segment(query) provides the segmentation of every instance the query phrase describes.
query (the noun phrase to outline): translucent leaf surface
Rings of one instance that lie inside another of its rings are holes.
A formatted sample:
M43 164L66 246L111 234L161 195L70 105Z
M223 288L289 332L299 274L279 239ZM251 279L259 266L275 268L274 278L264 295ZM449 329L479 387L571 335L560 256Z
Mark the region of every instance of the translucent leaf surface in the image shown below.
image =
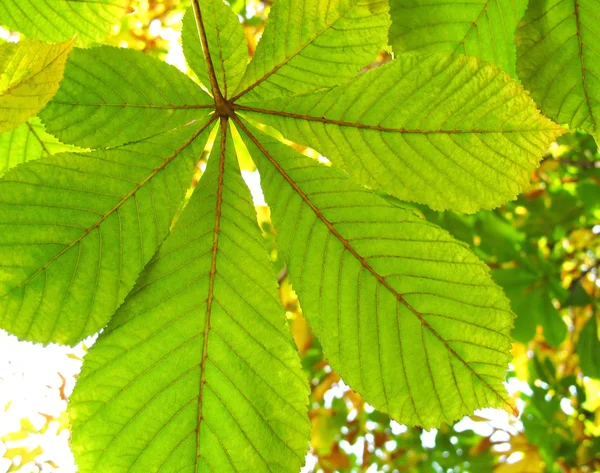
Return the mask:
M517 69L519 77L543 112L561 124L565 123L574 128L580 128L600 138L600 35L600 0L531 0L524 18L516 37L518 58Z
M320 0L278 0L271 10L264 33L251 62L236 92L236 99L244 96L244 101L262 100L276 96L295 95L326 87L331 87L352 78L362 69L374 60L381 47L387 42L387 29L389 25L388 2L380 0L333 0L325 2Z
M493 62L506 71L512 76L516 77L515 67L516 55L514 36L517 25L524 13L527 4L526 0L485 0L477 2L465 2L461 0L410 0L410 1L390 1L390 13L392 20L389 38L394 51L398 54L406 52L417 52L421 53L440 52L450 54L464 54Z
M91 49L75 49L65 68L65 77L57 94L41 115L49 131L64 142L90 148L115 146L143 138L206 116L213 107L211 98L190 79L174 67L140 52L118 48L105 46Z
M207 89L211 87L208 68L199 35L206 34L209 47L209 51L213 51L212 61L214 65L216 77L221 91L226 99L235 90L245 72L248 59L248 49L245 36L238 18L231 9L220 0L202 0L199 2L201 15L210 17L206 23L210 26L203 32L198 30L193 7L189 7L183 20L182 41L185 55L189 65Z
M44 126L38 117L31 117L27 122L15 129L0 134L0 177L9 169L24 162L41 158L41 157L62 152L75 151L84 151L69 145L65 145L61 143L53 136L47 133Z
M222 134L212 152L206 172L174 230L143 274L135 289L85 359L83 371L70 402L70 415L73 425L73 449L82 473L103 471L140 473L155 472L298 472L303 465L310 431L306 408L308 389L293 342L285 324L285 315L277 294L276 277L266 251L250 195L240 175L231 139ZM222 121L222 133L228 126Z
M84 45L99 41L109 32L111 26L119 24L122 17L126 12L129 0L3 0L0 4L0 24L5 25L24 34L29 37L51 42L57 42L69 39L75 35L79 36L78 45Z
M439 228L415 216L412 211L393 206L365 189L352 183L346 174L305 157L256 129L248 130L241 122L237 122L247 133L245 141L260 171L266 198L270 206L280 248L288 264L291 279L302 302L303 311L322 343L325 355L338 373L373 406L387 412L400 423L430 427L455 420L481 407L497 406L513 412L502 384L511 350L510 331L513 319L508 300L490 278L488 268L464 245Z
M191 181L191 173L204 145L195 142L207 127L196 124L180 130L120 148L86 154L67 153L48 157L21 165L7 173L0 182L0 262L0 327L24 339L42 343L52 342L74 344L103 327L134 285L138 275L164 238Z
M37 114L55 94L62 78L67 57L74 43L70 41L58 44L47 44L34 40L25 40L18 43L7 43L0 46L0 111L0 132L11 130L22 124L29 118Z
M515 197L529 183L531 172L535 169L548 146L564 130L540 114L527 92L515 81L495 66L464 56L448 57L436 55L422 56L408 55L365 73L350 83L328 91L282 100L267 101L234 106L236 110L258 121L274 126L288 139L312 147L371 187L379 188L402 199L426 204L436 210L451 209L467 212L493 208Z

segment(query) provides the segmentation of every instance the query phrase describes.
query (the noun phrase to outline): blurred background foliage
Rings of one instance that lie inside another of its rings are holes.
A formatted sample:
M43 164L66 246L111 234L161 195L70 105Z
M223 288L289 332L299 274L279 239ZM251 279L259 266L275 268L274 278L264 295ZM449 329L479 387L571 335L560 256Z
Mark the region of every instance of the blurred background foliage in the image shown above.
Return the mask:
M466 215L450 212L435 212L417 205L414 210L468 244L490 267L496 281L505 289L517 314L514 331L513 360L508 373L508 388L522 414L517 418L491 410L482 410L452 426L445 425L431 431L402 426L369 406L331 370L304 317L283 265L278 261L273 229L269 222L269 214L257 186L258 178L250 161L243 163L245 177L253 187L259 218L279 274L281 298L311 386L310 415L312 426L311 449L304 472L390 472L553 473L600 472L600 344L598 330L598 299L600 289L600 153L593 137L574 131L561 137L550 149L532 178L532 186L515 201L495 210ZM0 425L0 472L66 471L40 439L68 434L68 420L64 410L76 373L65 375L59 374L46 397L61 401L53 414L36 414L36 421L21 419L18 428L8 431ZM188 72L179 42L182 17L189 0L131 0L130 12L106 39L107 44L135 49L160 58ZM243 23L251 56L262 32L271 1L231 0L230 4ZM84 343L66 357L79 362L86 348ZM0 415L11 410L13 401L0 397ZM0 41L15 40L15 34L0 28ZM390 59L390 54L383 51L376 64ZM306 154L317 157L314 151L297 147ZM198 167L199 175L205 164L205 157Z

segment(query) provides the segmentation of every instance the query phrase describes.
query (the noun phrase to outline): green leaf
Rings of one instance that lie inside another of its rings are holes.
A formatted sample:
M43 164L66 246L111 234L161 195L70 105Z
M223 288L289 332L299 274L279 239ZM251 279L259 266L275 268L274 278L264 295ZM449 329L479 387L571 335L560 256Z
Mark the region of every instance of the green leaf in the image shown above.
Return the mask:
M585 376L600 379L600 345L597 318L594 312L590 319L583 328L579 336L576 350L579 357L580 365Z
M9 169L24 162L33 160L56 153L72 151L84 151L84 150L60 143L55 137L47 133L44 126L38 117L31 117L26 123L11 131L0 134L0 177Z
M519 21L525 12L527 0L485 0L478 2L466 3L461 0L411 0L390 2L390 12L392 20L389 37L390 43L397 54L408 52L430 53L437 52L452 54L464 54L493 62L515 78L516 50L513 39Z
M60 89L41 115L49 133L58 137L62 142L90 148L115 146L144 138L207 116L214 106L211 99L190 79L174 67L140 52L118 48L105 46L91 49L75 49L68 62Z
M73 41L69 41L59 44L47 44L34 40L25 40L18 43L7 43L0 46L0 110L3 110L0 120L0 132L4 132L18 127L41 110L56 92L62 77L67 57L73 46Z
M210 51L214 51L212 58L218 83L223 95L226 99L239 83L245 72L249 57L246 39L238 18L229 7L224 4L222 0L199 0L201 15L209 17L208 26L205 31ZM203 85L210 90L211 86L207 64L199 35L204 33L199 32L195 19L193 7L189 7L184 17L182 31L182 40L184 52L189 65L196 74Z
M454 240L448 233L418 217L412 211L394 206L365 189L352 183L345 173L307 158L256 129L249 130L240 120L235 121L246 134L245 141L258 167L277 234L279 248L287 262L292 283L301 300L303 311L321 342L326 356L335 370L373 406L388 413L400 423L430 427L455 420L481 407L501 407L514 412L502 384L511 349L510 331L513 317L506 297L490 278L488 268L471 253L467 246Z
M494 278L505 290L511 301L513 309L517 315L513 337L518 341L526 344L535 337L536 326L540 325L543 329L544 337L547 343L556 347L564 340L567 333L567 327L562 318L559 311L555 308L552 302L553 293L549 276L520 266L515 268L501 269L493 271Z
M295 95L334 86L353 78L362 69L374 60L378 52L387 43L387 30L389 25L388 2L380 0L333 0L325 2L320 0L277 0L269 15L263 36L240 84L235 93L234 101L241 98L245 101L263 100L279 96Z
M517 32L517 70L519 77L543 112L559 123L567 123L570 127L585 130L600 139L600 19L598 12L600 7L598 0L578 0L565 2L560 0L530 0L524 19Z
M594 298L585 290L580 281L577 281L574 286L571 286L568 297L563 301L563 306L568 307L568 306L581 307L594 303Z
M129 0L3 0L0 4L0 23L20 32L29 37L51 42L57 42L67 40L78 34L80 45L87 45L101 40L108 33L111 26L118 24L124 15L129 4Z
M23 164L8 172L0 182L0 327L21 338L41 343L56 342L66 344L74 344L103 327L134 285L138 275L151 258L169 230L170 224L191 181L191 174L202 149L207 125L196 124L124 147L84 154L65 153Z
M310 432L307 410L308 389L293 342L285 323L285 313L278 298L276 277L266 251L249 191L244 184L236 161L231 138L225 138L227 123L222 120L220 137L211 154L206 172L174 229L141 277L135 289L86 357L82 373L70 401L70 416L73 427L73 450L82 473L103 471L136 473L177 471L210 472L298 472L303 465Z
M512 199L528 185L531 175L549 145L563 130L540 114L525 90L515 81L495 66L464 56L448 57L436 55L422 56L408 55L365 73L350 83L328 91L287 99L235 105L235 109L251 118L275 127L288 139L312 147L345 169L366 185L381 189L404 200L424 203L437 210L451 209L467 212L493 208Z

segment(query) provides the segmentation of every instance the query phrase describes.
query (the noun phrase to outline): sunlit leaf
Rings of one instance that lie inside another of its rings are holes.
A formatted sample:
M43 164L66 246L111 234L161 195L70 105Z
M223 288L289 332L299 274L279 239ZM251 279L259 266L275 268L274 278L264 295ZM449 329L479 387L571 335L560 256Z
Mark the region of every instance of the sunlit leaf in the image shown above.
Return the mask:
M310 429L306 408L308 390L277 293L275 274L267 255L250 196L240 174L231 139L226 138L227 125L224 121L205 174L174 230L143 274L134 290L85 359L83 371L70 403L70 412L73 423L73 449L82 473L102 471L120 472L177 471L228 472L249 471L298 472L304 463Z
M129 0L3 0L0 4L0 23L25 34L29 37L52 42L64 41L78 34L80 46L99 41L109 32L110 27L119 23L120 19L126 11Z
M566 123L571 127L585 130L600 138L600 42L600 23L599 18L600 4L599 0L579 0L573 1L551 0L530 0L526 14L516 36L518 58L517 63L518 76L543 111L560 124Z
M41 110L56 92L62 77L67 57L73 46L73 40L58 44L47 44L34 40L26 40L18 43L7 43L0 46L0 109L2 113L0 117L0 133L16 128Z

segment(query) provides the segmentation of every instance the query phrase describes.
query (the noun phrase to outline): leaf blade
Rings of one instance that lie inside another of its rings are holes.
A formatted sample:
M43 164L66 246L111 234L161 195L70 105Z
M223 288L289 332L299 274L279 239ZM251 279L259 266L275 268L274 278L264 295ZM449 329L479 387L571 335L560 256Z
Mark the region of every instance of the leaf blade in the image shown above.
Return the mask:
M409 52L427 53L436 52L451 54L463 54L493 62L506 71L515 78L516 50L513 40L517 25L525 12L527 2L520 0L489 0L479 3L467 3L454 0L440 0L432 2L428 0L416 0L412 2L391 2L392 25L390 29L390 43L397 54Z
M411 211L392 206L364 189L351 183L345 174L304 157L256 129L249 130L243 123L235 121L247 134L245 141L260 171L266 197L271 207L280 249L286 259L294 287L299 295L304 312L321 342L332 367L373 406L388 413L399 422L430 427L455 420L481 407L502 407L514 413L514 408L506 396L502 381L510 355L510 331L513 315L502 291L491 281L487 267L474 256L465 245L455 242L445 231L414 216ZM372 374L367 383L366 373Z
M86 154L60 154L24 164L10 171L0 182L2 201L0 205L0 222L5 230L0 237L0 253L4 261L0 281L0 326L20 338L40 343L52 342L74 344L103 327L134 285L138 275L149 260L168 231L173 217L185 195L199 153L192 144L202 137L211 121L203 125L198 124L126 147Z
M204 18L208 18L205 25L208 43L208 48L211 52L217 80L223 96L227 99L237 86L245 72L248 59L248 50L244 33L237 17L229 7L224 4L222 0L200 0L199 5L202 10ZM183 19L182 38L183 47L187 62L198 77L202 84L210 90L211 84L206 60L198 34L197 26L195 21L193 7L189 6Z
M108 33L111 26L118 24L125 13L128 5L127 0L79 0L75 2L67 0L47 0L42 2L34 0L4 0L0 6L0 23L23 33L29 37L52 42L60 42L71 38L76 34L80 36L79 45L88 45L101 40Z
M0 132L8 131L17 127L36 114L41 110L57 91L62 78L66 60L73 46L73 40L58 44L47 44L34 40L25 40L18 43L7 43L0 46L0 109L5 111L0 119Z
M90 49L75 49L65 69L65 75L57 94L40 115L49 132L65 143L91 148L117 146L183 125L193 120L205 117L214 106L211 99L190 79L174 67L140 52L107 46Z
M535 105L520 85L496 67L465 56L451 57L432 55L425 57L411 55L400 57L390 63L365 73L350 83L330 90L280 101L233 106L236 110L251 118L277 128L289 139L315 149L370 187L379 188L401 199L426 204L436 210L452 209L464 212L473 212L482 208L493 208L515 197L529 182L531 171L536 167L549 145L563 130L540 114Z
M333 0L329 2L320 2L316 0L279 0L273 7L268 19L264 34L237 90L233 102L243 97L243 102L266 99L272 97L294 95L333 86L352 78L363 68L373 61L380 49L387 41L387 31L389 24L388 3L377 0ZM292 17L301 11L297 18Z
M249 192L241 178L230 140L222 134L204 175L175 228L140 280L135 291L121 308L109 327L86 357L84 370L69 404L73 422L73 447L82 473L101 470L140 472L182 470L231 472L240 471L274 471L295 473L303 464L310 427L306 414L307 387L291 337L285 326L283 309L277 297L275 276L264 246ZM116 360L132 365L132 370L122 373ZM105 423L106 416L122 419L117 423ZM244 258L253 263L243 267L236 262ZM132 454L122 462L122 451ZM109 388L105 389L107 379L111 379Z
M591 12L597 11L598 1L578 0L574 2L542 1L531 1L517 33L517 73L543 112L560 123L567 123L570 127L583 129L599 139L600 105L600 55L598 51L600 28L597 16Z
M9 169L21 163L41 158L45 156L62 152L77 152L85 150L60 143L55 137L47 133L44 126L38 117L32 117L24 124L13 130L0 134L0 177Z

